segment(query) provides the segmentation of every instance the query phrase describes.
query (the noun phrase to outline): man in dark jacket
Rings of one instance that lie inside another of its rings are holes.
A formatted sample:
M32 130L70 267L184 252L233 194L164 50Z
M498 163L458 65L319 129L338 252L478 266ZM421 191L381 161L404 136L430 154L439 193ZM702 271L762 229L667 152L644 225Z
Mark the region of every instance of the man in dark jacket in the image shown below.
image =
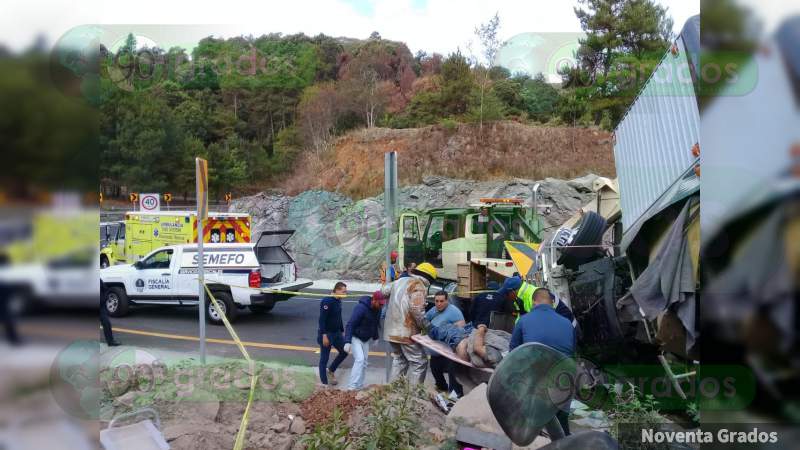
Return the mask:
M321 299L317 342L320 346L320 353L319 370L320 380L323 385L328 385L330 380L330 385L336 385L337 381L334 374L339 365L345 360L348 355L344 348L343 325L341 314L341 299L347 292L347 285L342 282L336 282L332 296ZM331 365L327 367L332 345L339 353Z
M474 298L472 302L472 306L470 315L472 319L473 326L476 327L481 324L489 326L492 312L503 312L507 310L506 306L507 302L505 297L500 295L497 291L501 288L496 281L490 281L487 285L487 292L481 293Z
M108 312L106 304L106 298L107 289L103 281L100 281L100 322L102 327L106 342L108 346L118 346L121 344L114 339L112 327L108 316Z
M378 332L380 311L385 301L380 291L376 291L371 298L366 296L360 299L353 312L346 328L344 349L348 353L352 352L354 360L347 388L351 390L362 389L364 382L364 378L367 365L370 339L379 340Z

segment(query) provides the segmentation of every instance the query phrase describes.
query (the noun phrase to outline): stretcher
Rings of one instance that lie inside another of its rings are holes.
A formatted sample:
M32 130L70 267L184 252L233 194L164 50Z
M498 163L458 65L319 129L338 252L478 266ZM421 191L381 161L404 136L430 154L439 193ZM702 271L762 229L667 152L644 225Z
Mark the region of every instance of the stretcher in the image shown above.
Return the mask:
M425 348L442 356L456 363L450 369L458 382L462 385L463 392L467 393L479 385L488 382L494 370L490 368L480 368L467 361L460 359L454 351L449 346L426 335L415 335L410 338Z
M449 346L439 341L431 339L429 336L417 334L410 337L413 341L434 352L466 367L489 374L493 374L493 369L489 368L480 368L472 364L471 362L462 360Z

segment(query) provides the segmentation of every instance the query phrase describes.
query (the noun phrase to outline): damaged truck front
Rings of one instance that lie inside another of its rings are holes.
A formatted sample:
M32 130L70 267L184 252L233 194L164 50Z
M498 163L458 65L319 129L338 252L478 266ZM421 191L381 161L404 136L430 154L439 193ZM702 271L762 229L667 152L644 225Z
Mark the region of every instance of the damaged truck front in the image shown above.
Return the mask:
M568 301L579 323L579 336L584 355L600 363L620 363L659 359L670 374L667 358L673 355L684 361L698 360L697 292L699 243L699 116L695 72L699 43L699 17L689 20L615 130L614 151L618 180L606 186L596 186L598 197L595 206L584 210L574 226L566 224L544 245L539 257L539 277L562 298ZM579 241L587 242L587 235L598 245L575 245Z

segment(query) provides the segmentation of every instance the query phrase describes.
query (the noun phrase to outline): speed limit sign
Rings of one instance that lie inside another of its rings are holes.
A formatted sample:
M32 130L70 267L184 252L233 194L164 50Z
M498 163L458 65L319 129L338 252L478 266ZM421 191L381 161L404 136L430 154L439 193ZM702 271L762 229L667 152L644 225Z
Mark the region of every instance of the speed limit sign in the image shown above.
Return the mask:
M140 211L160 211L160 195L156 193L152 193L150 194L140 194Z

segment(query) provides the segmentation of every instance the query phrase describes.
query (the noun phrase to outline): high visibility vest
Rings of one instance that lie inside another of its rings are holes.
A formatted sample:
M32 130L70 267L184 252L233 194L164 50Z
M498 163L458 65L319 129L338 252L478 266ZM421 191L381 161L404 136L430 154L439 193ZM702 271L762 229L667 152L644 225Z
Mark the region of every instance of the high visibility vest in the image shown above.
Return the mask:
M515 309L518 313L518 317L525 313L531 311L533 304L533 294L538 288L537 286L530 284L524 281L517 291L517 298L522 300L523 311L519 311L519 306L517 302L515 302Z

